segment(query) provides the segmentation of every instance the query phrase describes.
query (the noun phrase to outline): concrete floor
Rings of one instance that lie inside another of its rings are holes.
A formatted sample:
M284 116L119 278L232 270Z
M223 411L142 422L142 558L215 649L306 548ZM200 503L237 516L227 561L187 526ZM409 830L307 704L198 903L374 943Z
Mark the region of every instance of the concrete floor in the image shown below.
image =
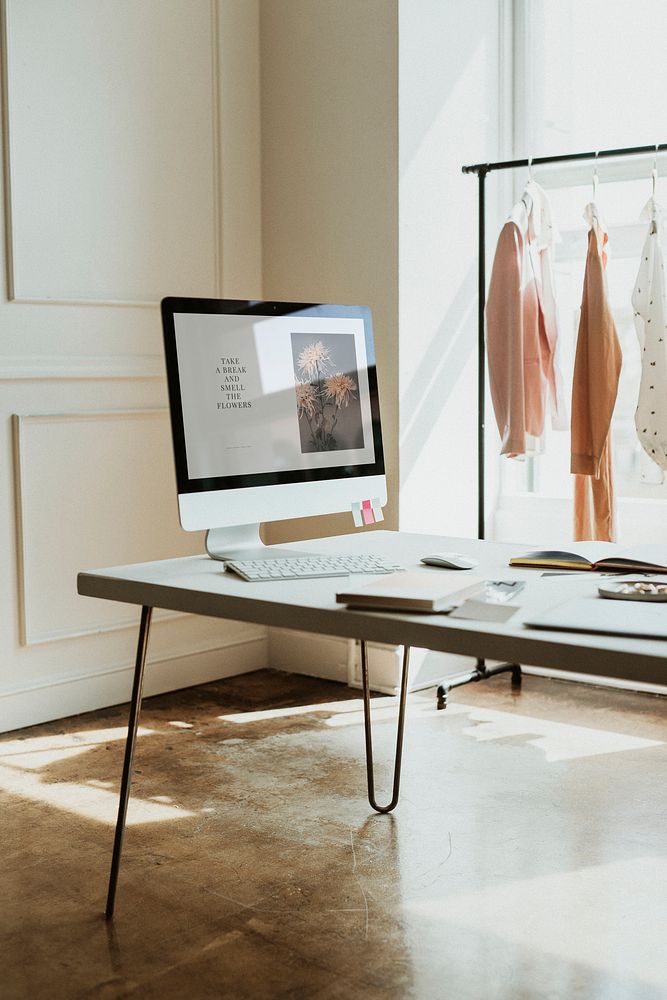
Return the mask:
M0 997L9 998L311 998L337 1000L386 998L651 1000L667 997L667 699L528 677L522 695L512 697L507 676L457 690L446 712L436 712L431 691L410 697L401 801L394 816L375 816L366 804L362 716L357 692L329 683L269 670L145 701L115 920L108 925L102 917L123 748L126 708L102 711L0 737L1 846L0 891ZM394 707L389 699L376 699L376 750L381 790L390 778Z

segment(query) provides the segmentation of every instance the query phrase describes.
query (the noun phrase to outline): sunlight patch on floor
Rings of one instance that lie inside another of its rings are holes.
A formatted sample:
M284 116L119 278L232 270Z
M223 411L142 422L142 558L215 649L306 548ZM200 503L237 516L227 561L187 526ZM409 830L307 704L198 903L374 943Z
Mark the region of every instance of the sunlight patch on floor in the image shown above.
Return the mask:
M362 711L363 703L361 699L347 699L349 700L310 704L289 707L269 709L252 712L235 713L222 715L218 717L221 721L244 724L266 720L294 717L311 714L328 713L333 715L355 713ZM393 704L395 699L389 698L376 700Z
M127 726L112 728L62 734L0 742L0 763L10 767L16 767L22 770L38 770L51 764L61 762L108 743L127 739ZM138 727L137 734L142 737L155 735L155 731L144 727Z
M373 698L371 704L371 713L372 723L387 721L392 721L396 724L398 711L398 699L394 697L384 697L382 698ZM363 702L358 701L349 703L355 705L355 711L342 716L335 716L326 720L326 726L335 727L358 725L362 725L364 721L363 708ZM408 705L407 714L413 721L416 716L421 717L435 714L432 700L417 696L408 698Z
M464 735L471 736L478 742L483 742L504 739L511 737L534 737L525 742L543 751L547 763L612 753L646 749L664 745L664 741L658 741L606 730L585 727L512 713L477 708L456 704L448 707L446 711L455 714L467 714L472 725L462 730Z
M415 717L439 719L444 723L453 715L467 715L471 724L462 730L463 734L481 742L520 738L543 753L546 761L550 763L615 753L648 749L664 745L665 742L607 730L580 726L523 715L518 712L504 712L456 703L450 704L443 713L437 710L431 697L416 694L408 698L408 719L414 721ZM324 724L333 728L364 725L363 702L361 698L342 701L230 714L219 716L219 720L242 725L260 721L314 714L325 714ZM372 698L371 711L373 724L397 720L398 700L394 697Z
M118 787L113 782L87 775L82 765L81 782L59 780L55 772L59 765L92 750L126 738L127 727L113 728L6 741L0 744L0 789L16 797L61 809L100 823L115 824L118 810ZM128 825L158 822L197 815L172 804L170 799L156 797L148 802L132 795L129 802L127 820ZM157 735L155 730L139 727L138 738Z
M485 935L621 976L634 978L641 983L663 990L667 981L667 951L664 944L664 929L667 922L667 897L663 888L667 883L667 858L659 855L631 859L503 884L496 884L475 892L449 895L426 900L405 901L404 906L410 913L442 925L437 932L447 934L446 925L469 928L475 933Z
M117 817L119 794L117 790L109 791L89 783L63 782L49 783L33 772L24 772L0 766L0 789L16 797L57 808L96 822L113 825ZM132 794L128 807L127 824L134 825L186 818L197 814L187 810L152 801L141 800Z
M664 745L664 741L652 740L612 731L579 726L519 714L479 708L461 704L450 704L445 711L438 711L431 700L422 698L409 698L408 719L414 721L415 717L440 719L444 722L453 715L466 715L472 724L461 731L479 742L529 737L524 742L542 751L547 762L570 760L612 753L647 749ZM393 698L372 699L372 723L397 720L397 700ZM326 725L333 727L363 724L363 712L358 710L326 719Z

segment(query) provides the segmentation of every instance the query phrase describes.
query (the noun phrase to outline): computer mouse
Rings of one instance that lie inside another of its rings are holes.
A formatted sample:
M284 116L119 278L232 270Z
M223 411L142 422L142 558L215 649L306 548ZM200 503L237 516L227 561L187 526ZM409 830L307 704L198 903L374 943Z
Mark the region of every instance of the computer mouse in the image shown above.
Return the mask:
M426 565L449 569L459 570L472 569L478 565L478 561L469 557L453 552L444 552L426 556L420 560Z

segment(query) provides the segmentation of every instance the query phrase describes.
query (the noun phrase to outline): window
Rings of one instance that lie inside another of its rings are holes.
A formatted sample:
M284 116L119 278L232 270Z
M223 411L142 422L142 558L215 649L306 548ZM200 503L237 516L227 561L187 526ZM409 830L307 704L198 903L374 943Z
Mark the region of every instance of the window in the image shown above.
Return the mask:
M667 60L658 56L658 41L667 35L667 6L663 0L585 0L514 0L514 60L513 143L515 156L534 156L667 142L663 95L667 92ZM609 293L623 352L623 369L612 427L616 492L619 502L622 541L638 541L637 530L665 532L667 488L662 472L645 454L635 434L634 417L639 384L640 360L630 300L647 225L638 218L651 192L651 172L654 156L599 161L597 202L610 230ZM555 267L560 319L563 370L569 395L579 314L586 247L586 226L582 212L592 197L593 164L574 164L535 167L535 179L548 189L561 240L556 249ZM526 495L547 499L571 497L573 480L569 473L569 432L548 432L546 454L522 463L503 460L501 509L506 512L497 521L497 537L508 537L517 518L525 516ZM658 180L656 195L667 207L667 157L663 153L657 162L666 176ZM522 512L508 518L508 499L523 494ZM520 196L525 177L517 170L515 196ZM622 510L621 498L627 498L634 511Z
M516 66L525 79L516 81L519 92L523 81L527 89L517 110L524 121L515 121L515 136L526 140L543 155L654 143L664 139L664 96L667 92L667 60L664 56L664 41L667 30L667 7L662 0L546 0L515 0L515 32Z

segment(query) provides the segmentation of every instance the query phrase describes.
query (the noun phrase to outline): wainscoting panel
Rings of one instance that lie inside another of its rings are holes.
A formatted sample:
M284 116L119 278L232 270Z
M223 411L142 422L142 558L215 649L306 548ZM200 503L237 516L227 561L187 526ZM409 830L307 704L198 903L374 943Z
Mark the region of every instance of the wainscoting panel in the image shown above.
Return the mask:
M148 409L14 416L14 439L16 478L17 546L19 558L21 641L27 645L125 627L135 622L135 607L81 597L76 594L76 576L79 570L189 554L202 550L202 536L179 531L167 410Z
M0 0L0 271L6 278L0 299L0 732L124 701L129 697L140 609L77 596L76 575L82 569L203 552L203 533L183 533L178 523L158 301L166 295L262 297L259 0ZM267 630L241 623L156 611L149 643L146 692L183 687L267 665Z
M7 187L10 300L57 302L141 303L159 301L166 290L183 295L215 294L220 281L218 58L217 4L211 0L122 0L48 1L6 0L5 20Z

